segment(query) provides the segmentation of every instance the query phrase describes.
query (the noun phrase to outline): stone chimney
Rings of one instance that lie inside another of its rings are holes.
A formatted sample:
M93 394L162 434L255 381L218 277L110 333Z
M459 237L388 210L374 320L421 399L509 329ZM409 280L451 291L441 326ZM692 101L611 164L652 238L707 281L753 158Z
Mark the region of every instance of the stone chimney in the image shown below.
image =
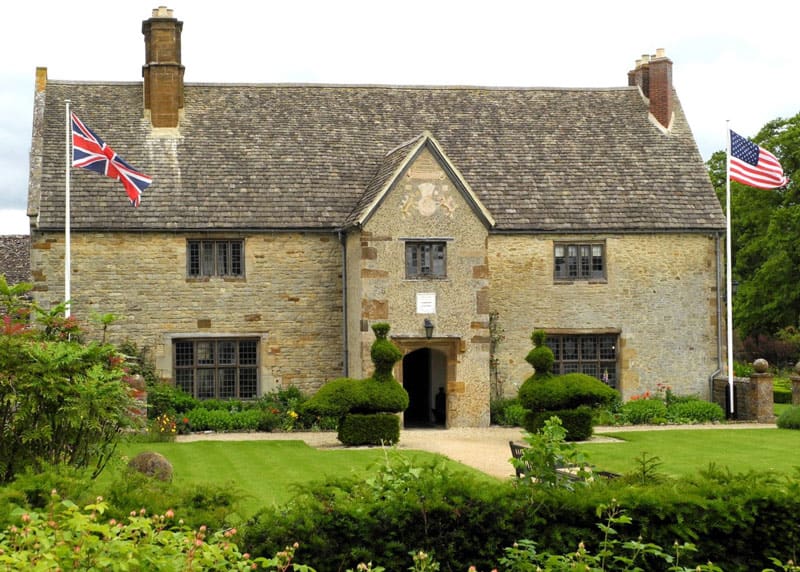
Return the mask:
M674 98L672 82L672 61L665 56L664 48L658 48L655 55L644 55L636 61L636 68L628 72L628 86L639 86L644 94L649 100L649 110L652 116L665 128L669 128L672 119L674 108Z
M184 67L181 63L181 35L183 23L173 17L173 11L162 6L153 10L151 18L142 23L142 32L145 38L145 64L142 69L144 84L144 110L149 113L153 127L177 128L179 121L179 112L184 106L184 88L183 83Z

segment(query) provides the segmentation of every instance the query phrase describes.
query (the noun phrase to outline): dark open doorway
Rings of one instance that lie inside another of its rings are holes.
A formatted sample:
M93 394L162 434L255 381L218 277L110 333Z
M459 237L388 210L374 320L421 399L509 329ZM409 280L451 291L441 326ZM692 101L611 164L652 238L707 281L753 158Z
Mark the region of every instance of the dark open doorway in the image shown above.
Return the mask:
M446 356L442 352L426 348L422 348L407 354L403 360L403 385L409 395L409 406L404 415L404 427L421 427L444 426L446 422L446 399L444 391L446 367Z

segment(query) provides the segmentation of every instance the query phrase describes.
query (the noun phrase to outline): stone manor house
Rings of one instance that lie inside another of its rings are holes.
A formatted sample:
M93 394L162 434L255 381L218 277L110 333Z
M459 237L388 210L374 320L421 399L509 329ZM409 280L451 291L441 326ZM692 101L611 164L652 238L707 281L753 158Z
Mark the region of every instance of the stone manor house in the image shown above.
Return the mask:
M155 179L138 208L131 208L120 183L81 169L71 169L71 283L73 315L86 321L92 313L115 313L119 318L109 331L114 342L129 339L150 352L161 375L198 398L252 398L289 385L310 393L335 377L369 375L373 323L389 322L390 336L405 354L394 373L412 397L404 424L430 424L436 394L444 388L447 427L488 425L490 396L496 391L510 396L532 371L525 361L533 329L545 329L556 356L556 372L583 371L606 381L627 397L668 383L675 391L710 398L711 377L723 367L721 249L725 220L672 84L672 63L662 51L639 59L623 87L586 89L185 83L181 54L181 23L163 6L142 24L145 52L141 83L50 81L45 68L37 69L28 204L31 232L31 269L37 301L49 307L64 299L65 104L127 161Z

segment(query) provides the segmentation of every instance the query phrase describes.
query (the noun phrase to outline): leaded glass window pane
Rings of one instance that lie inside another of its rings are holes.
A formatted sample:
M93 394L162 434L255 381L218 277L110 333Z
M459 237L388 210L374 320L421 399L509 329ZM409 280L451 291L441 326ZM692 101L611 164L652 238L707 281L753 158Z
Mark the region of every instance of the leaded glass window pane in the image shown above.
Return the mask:
M239 398L246 399L258 397L258 379L259 343L257 339L237 339L231 338L205 339L173 341L174 353L174 377L176 386L189 394L201 399L214 398Z
M198 386L197 397L201 399L215 398L215 369L196 369L197 377L197 384Z
M414 242L407 242L405 246L405 265L407 278L446 278L446 242Z
M616 387L618 382L616 346L618 337L614 334L572 334L568 335L552 334L547 337L546 343L553 350L554 358L553 373L560 374L578 372L597 377L612 387Z
M236 397L236 368L225 368L219 370L219 397L223 399Z
M256 397L257 391L257 370L254 368L240 368L239 373L240 397L244 399Z
M219 358L218 361L220 365L228 365L236 363L236 351L237 343L234 341L220 341L218 345Z
M604 245L600 244L554 244L554 278L558 280L578 280L605 279Z

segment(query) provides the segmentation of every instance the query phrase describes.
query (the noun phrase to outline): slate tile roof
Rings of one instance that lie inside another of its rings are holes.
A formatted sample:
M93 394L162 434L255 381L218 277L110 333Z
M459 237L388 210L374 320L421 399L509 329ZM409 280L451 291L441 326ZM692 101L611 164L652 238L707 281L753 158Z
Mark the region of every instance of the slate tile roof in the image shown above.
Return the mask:
M353 224L363 216L369 207L378 196L380 192L406 159L423 135L419 135L389 151L381 159L379 166L354 209L350 214L345 222L345 225Z
M13 285L22 282L31 282L30 255L30 237L27 235L0 235L0 274L4 275L9 285Z
M679 102L671 131L665 134L648 119L648 106L637 88L584 89L215 84L186 84L183 116L179 129L153 132L142 113L142 83L81 83L50 80L36 107L44 105L41 124L34 123L34 156L41 147L41 157L32 156L32 171L29 210L39 208L39 229L63 229L64 175L64 100L70 98L73 111L126 160L155 179L137 210L129 206L121 184L88 171L71 169L72 224L74 229L208 231L304 229L329 230L340 228L377 187L399 158L386 153L429 130L496 221L497 232L629 232L716 231L725 228L723 215Z

